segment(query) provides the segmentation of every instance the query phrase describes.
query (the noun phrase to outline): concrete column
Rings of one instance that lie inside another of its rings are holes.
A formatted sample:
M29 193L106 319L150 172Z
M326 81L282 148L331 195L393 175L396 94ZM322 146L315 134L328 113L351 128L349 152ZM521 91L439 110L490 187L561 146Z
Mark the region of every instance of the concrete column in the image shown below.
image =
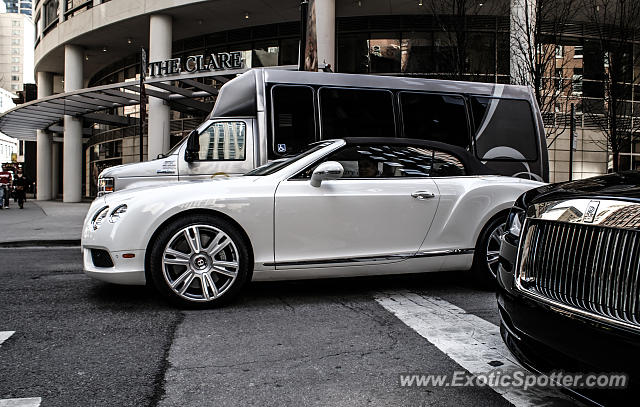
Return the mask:
M58 194L59 188L59 170L60 162L59 158L60 144L61 143L53 142L51 147L51 195L52 199L56 199Z
M82 197L82 165L83 161L82 150L82 120L65 114L64 121L63 171L63 202L80 202ZM65 57L64 88L65 92L81 89L83 84L83 49L74 45L65 45Z
M335 0L315 0L316 22L317 48L319 67L323 64L330 64L333 70L335 71L335 12Z
M37 130L36 137L36 185L37 191L36 198L39 200L51 200L51 135L44 130ZM52 95L53 85L53 75L49 72L37 72L37 87L38 99Z
M65 17L64 15L67 10L67 1L65 0L59 2L59 11L58 15L59 21L58 23L60 24L64 22L65 21Z
M168 151L170 146L170 109L168 105L164 100L159 98L149 97L148 132L148 159L155 159L157 155ZM172 20L170 16L164 15L151 15L150 20L149 62L154 62L166 60L172 58Z

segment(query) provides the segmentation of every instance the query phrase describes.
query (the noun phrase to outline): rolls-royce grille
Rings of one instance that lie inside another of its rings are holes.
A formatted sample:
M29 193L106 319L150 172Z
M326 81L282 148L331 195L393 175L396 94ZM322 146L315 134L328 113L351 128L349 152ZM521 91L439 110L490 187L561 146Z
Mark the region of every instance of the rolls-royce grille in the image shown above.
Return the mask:
M581 224L577 224L529 218L520 254L519 280L521 288L525 290L561 304L628 325L640 327L640 294L638 288L638 280L640 273L640 231Z

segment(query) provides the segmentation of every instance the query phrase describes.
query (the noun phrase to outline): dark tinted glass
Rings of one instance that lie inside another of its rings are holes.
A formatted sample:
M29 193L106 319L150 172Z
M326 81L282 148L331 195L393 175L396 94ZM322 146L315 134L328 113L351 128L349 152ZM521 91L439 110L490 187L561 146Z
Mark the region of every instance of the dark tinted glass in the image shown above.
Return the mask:
M328 139L350 137L395 137L395 126L392 93L384 90L349 89L326 88L319 89L321 109L321 117L322 139Z
M469 150L470 145L467 116L463 97L420 93L401 92L400 97L404 130L404 137L442 142L462 147Z
M296 178L310 178L315 168L324 161L338 161L344 168L343 178L380 178L461 176L466 174L463 164L455 157L445 152L416 146L356 145L343 148L331 154L307 169Z
M315 127L314 97L312 88L305 86L287 86L280 85L272 87L273 129L272 150L270 156L281 156L294 154L303 151L308 145L316 140Z
M476 147L476 152L479 159L484 160L503 160L532 161L537 159L537 137L530 104L526 101L483 97L470 97L474 120Z

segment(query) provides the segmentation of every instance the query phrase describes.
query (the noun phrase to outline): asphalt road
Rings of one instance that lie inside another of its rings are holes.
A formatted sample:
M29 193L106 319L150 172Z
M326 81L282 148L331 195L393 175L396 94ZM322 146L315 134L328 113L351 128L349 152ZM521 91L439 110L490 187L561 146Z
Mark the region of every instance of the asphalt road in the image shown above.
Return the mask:
M465 273L457 273L285 282L253 283L243 297L226 308L200 311L175 310L144 287L121 287L94 281L82 275L79 248L21 248L0 250L0 331L16 331L0 347L0 407L3 399L40 397L42 406L81 406L320 405L501 406L510 403L495 390L485 387L400 387L400 373L427 373L450 374L462 368L455 360L382 306L374 297L381 292L409 292L442 300L488 326L495 327L499 320L493 292L477 291L465 282ZM533 405L564 405L563 401L531 400Z

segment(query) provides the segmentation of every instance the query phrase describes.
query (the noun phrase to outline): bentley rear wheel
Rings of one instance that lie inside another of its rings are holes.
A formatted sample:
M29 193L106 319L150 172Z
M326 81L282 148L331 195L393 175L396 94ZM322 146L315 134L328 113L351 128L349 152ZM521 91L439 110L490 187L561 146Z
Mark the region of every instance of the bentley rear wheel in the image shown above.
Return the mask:
M156 288L173 302L183 306L200 307L219 305L235 297L248 280L250 273L250 256L242 235L226 220L204 215L192 215L176 221L161 231L153 246L151 254L151 277Z
M505 231L506 216L500 216L491 220L484 228L479 237L475 250L473 267L474 279L477 285L487 288L492 288L495 286L499 263L499 255L501 238Z

